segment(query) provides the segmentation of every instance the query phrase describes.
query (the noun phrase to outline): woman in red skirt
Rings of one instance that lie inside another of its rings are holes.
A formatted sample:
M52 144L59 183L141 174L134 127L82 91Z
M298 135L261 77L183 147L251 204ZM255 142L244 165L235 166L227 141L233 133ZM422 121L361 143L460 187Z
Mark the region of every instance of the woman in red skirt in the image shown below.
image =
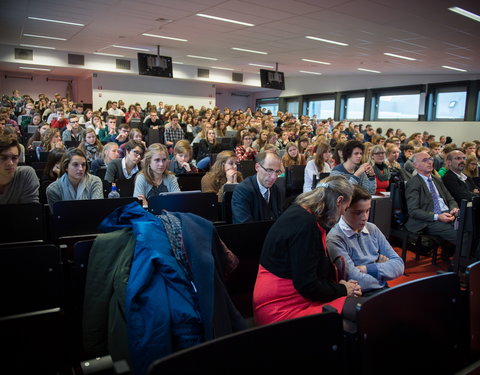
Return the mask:
M346 298L362 296L361 289L357 282L341 280L336 269L329 259L326 247L326 228L333 227L350 203L354 187L342 176L330 176L323 180L316 189L300 195L273 225L266 237L263 247L253 296L254 316L257 324L262 325L322 312L323 306L329 304L342 312Z

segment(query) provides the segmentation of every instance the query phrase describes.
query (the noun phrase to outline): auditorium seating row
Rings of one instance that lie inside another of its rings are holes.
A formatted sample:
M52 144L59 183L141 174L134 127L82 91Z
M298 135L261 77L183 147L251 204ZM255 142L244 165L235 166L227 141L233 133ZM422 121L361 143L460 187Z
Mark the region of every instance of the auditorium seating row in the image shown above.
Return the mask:
M262 368L308 370L317 365L324 373L353 374L400 373L454 373L480 358L480 297L480 262L468 265L463 283L454 272L442 273L389 288L357 306L356 324L342 320L341 316L328 309L324 313L261 327L251 324L248 329L175 353L156 362L150 370L150 374L185 373L202 370L255 369ZM1 294L4 298L0 307L0 330L7 345L1 352L2 368L9 373L72 373L81 374L87 360L90 365L96 361L83 351L81 341L81 323L85 282L92 239L75 241L71 254L65 254L66 249L52 244L2 248L2 259L0 273ZM216 229L221 239L239 257L239 265L226 280L226 286L232 300L245 318L252 322L252 294L262 244L272 222L216 225ZM91 367L88 373L95 373Z

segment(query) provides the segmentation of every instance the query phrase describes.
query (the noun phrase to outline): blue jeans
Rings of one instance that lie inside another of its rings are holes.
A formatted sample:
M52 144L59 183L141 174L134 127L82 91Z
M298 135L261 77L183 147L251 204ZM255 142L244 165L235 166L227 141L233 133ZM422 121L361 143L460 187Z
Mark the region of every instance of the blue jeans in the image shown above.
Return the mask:
M204 158L197 162L197 168L204 169L209 169L210 160L210 156L208 156Z

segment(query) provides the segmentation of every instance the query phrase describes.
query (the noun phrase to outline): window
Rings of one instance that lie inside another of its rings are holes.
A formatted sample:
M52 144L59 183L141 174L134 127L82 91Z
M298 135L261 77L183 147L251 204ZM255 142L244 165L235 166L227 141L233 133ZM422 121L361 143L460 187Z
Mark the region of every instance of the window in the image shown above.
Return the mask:
M318 119L322 120L330 118L334 118L335 104L335 99L327 99L325 100L313 100L309 101L307 105L308 115L312 118L315 114Z
M347 102L346 107L347 105L346 114L346 119L350 121L353 120L363 120L364 113L365 97L350 97L352 98L347 98Z
M288 101L287 104L287 111L288 113L292 113L293 115L294 116L298 118L298 112L299 102L297 101Z
M437 93L435 111L435 119L464 119L465 115L466 101L466 91L449 91L443 92L441 91Z
M257 99L256 102L256 108L259 109L265 109L267 113L269 110L273 116L276 116L278 112L279 108L279 99L278 97L276 98L271 98Z
M416 94L392 95L380 95L378 103L378 112L377 119L418 119L420 100L420 93Z

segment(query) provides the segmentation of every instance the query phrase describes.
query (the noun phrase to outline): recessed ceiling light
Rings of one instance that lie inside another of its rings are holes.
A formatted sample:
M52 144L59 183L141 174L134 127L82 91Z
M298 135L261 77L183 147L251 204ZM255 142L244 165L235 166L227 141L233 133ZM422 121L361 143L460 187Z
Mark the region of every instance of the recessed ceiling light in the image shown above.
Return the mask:
M252 50L239 48L233 47L231 48L234 50L246 52L258 54L266 55L269 53L260 51Z
M379 71L373 70L361 68L357 68L357 70L368 72L375 73L382 73Z
M210 67L214 69L225 70L232 71L235 69L229 68L215 66Z
M306 59L302 58L301 60L306 62L310 62L320 64L327 65L331 65L331 63L327 62L318 61L316 60Z
M30 34L23 34L23 36L30 37L40 38L47 39L58 40L65 41L68 39L64 38L54 37L40 35Z
M252 66L263 67L272 69L275 67L266 65L259 64L249 63L248 65Z
M105 53L99 52L93 52L93 54L105 56L120 57L124 57L124 55L114 54Z
M148 49L134 47L131 47L118 45L112 45L112 47L119 48L134 50L145 51L151 51Z
M164 39L172 40L177 41L186 42L189 40L178 38L170 37L158 35L146 33L141 34L144 36L154 37Z
M30 17L29 15L28 19L41 21L57 23L71 25L76 26L80 26L82 27L86 25L80 23L76 23L64 21L49 19L34 17Z
M451 8L447 8L451 11L464 16L473 20L480 22L480 15L478 15L469 11L466 10L459 7L449 7Z
M312 36L307 36L304 38L307 38L313 40L319 41L332 44L343 46L348 46L349 44L341 42L334 41L326 39L314 37Z
M48 71L51 71L51 69L44 68L28 67L19 67L19 69L30 70Z
M385 55L398 58L407 60L412 61L416 61L416 59L414 58L404 56L391 53L384 53L384 55Z
M49 49L54 50L57 48L53 47L43 46L36 45L24 44L20 44L20 46L25 47L39 48L44 49Z
M193 55L187 55L188 57L201 59L212 60L217 61L218 59L216 58L208 57Z
M459 68L452 67L450 66L442 66L442 68L453 70L463 72L467 72L467 70Z
M182 65L185 63L177 61L174 61L171 63L176 64Z
M198 16L202 17L216 20L226 22L252 27L256 25L253 24L239 21L236 20L219 17L214 16L205 14L198 13L200 14L196 14L196 16Z
M304 71L302 70L298 72L309 74L319 75L323 74L318 72Z

